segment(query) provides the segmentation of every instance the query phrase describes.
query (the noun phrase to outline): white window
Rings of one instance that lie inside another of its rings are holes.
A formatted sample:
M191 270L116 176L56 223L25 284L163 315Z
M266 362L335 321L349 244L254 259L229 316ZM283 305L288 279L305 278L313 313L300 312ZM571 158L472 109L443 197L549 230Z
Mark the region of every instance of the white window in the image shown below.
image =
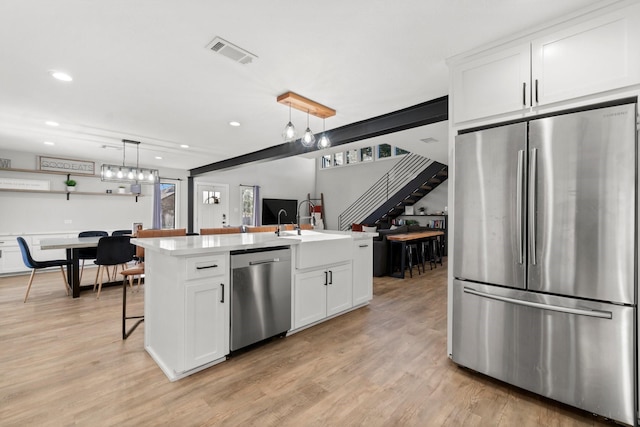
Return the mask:
M325 169L326 168L330 168L331 166L332 157L329 153L329 155L323 155L321 159L321 168Z
M365 147L360 149L361 156L361 160L362 162L373 161L373 148L371 147Z
M176 184L162 182L160 183L161 199L161 225L162 229L174 229L176 226Z
M377 146L377 157L378 159L387 158L392 156L392 147L388 144L381 144Z
M409 151L403 149L398 147L394 147L394 155L397 156L402 155L409 154Z
M359 150L355 149L353 149L346 152L346 163L349 164L354 164L358 162L358 160Z
M254 226L254 207L255 206L254 199L254 187L246 187L244 186L240 188L241 192L242 220L242 225L247 225Z

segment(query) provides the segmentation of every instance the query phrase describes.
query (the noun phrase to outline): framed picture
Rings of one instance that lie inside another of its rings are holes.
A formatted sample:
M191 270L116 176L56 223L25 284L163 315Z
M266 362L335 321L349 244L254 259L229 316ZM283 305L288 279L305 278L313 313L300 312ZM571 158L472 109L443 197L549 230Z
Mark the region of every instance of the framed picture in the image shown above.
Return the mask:
M137 236L138 231L143 230L143 223L141 222L134 222L132 225L132 234L135 236Z

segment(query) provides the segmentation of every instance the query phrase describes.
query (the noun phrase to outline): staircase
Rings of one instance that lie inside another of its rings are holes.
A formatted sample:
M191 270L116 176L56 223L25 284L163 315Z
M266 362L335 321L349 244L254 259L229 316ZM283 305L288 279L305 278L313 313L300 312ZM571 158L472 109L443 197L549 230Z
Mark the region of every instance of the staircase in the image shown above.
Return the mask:
M405 206L414 204L448 178L448 166L415 154L409 154L382 177L339 216L339 230L348 230L352 223L377 224L390 221L403 213Z

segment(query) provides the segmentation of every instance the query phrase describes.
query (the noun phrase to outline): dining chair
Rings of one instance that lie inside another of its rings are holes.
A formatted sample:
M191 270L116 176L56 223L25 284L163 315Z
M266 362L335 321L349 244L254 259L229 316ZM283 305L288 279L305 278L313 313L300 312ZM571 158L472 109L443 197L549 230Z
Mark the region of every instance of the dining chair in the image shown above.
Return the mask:
M149 229L139 230L136 235L137 238L169 237L175 237L186 236L186 228L180 229ZM140 246L136 246L135 255L138 261L140 262L144 261L144 248Z
M51 267L60 267L61 273L63 277L63 284L67 295L69 295L69 289L66 276L64 272L64 266L68 266L72 264L72 261L67 259L42 261L37 261L33 259L29 248L23 237L16 237L22 254L23 261L26 267L32 269L25 296L24 303L26 303L34 277L36 270Z
M132 236L132 230L128 229L123 229L121 230L114 230L111 235L114 236ZM114 279L114 281L117 275L118 267L118 265L114 266L112 277L113 275ZM131 248L133 256L135 256L135 246L133 245L132 244ZM123 265L121 266L123 270L127 268L127 265ZM109 276L109 272L107 270L108 274L108 278Z
M82 280L83 273L85 262L85 260L95 260L97 248L94 247L90 248L78 248L78 259L83 261L82 262L79 277L79 282L83 281ZM83 231L78 234L78 237L103 237L108 236L108 233L105 231Z
M139 289L142 275L144 275L144 247L133 245L133 259L136 260L137 264L130 268L124 269L119 273L124 276L125 280L128 279L130 287L133 288L133 280L135 276L138 276L137 283ZM194 235L198 235L198 233L187 233L185 229L165 229L163 230L151 229L139 230L136 237L140 238L155 237L169 237Z
M222 227L218 228L201 228L200 230L200 234L203 235L226 234L230 234L241 233L242 231L241 227Z
M103 237L99 240L97 248L97 257L94 263L99 266L96 278L98 283L98 292L96 298L99 299L103 280L104 270L110 266L125 265L133 259L133 254L130 241L130 236L109 236ZM96 287L94 283L94 292Z
M141 279L144 274L144 261L132 267L120 272L124 277L122 286L123 288L123 298L122 321L122 339L125 340L136 329L138 325L144 321L144 314L140 315L128 316L127 313L127 302L126 304L127 294L126 283L128 279L130 289L133 288L132 282L134 277L138 275L138 290L139 292ZM137 320L135 324L127 330L126 327L127 320Z
M277 229L277 225L272 225L274 226L261 226L247 227L247 231L248 233L261 232L275 232Z
M137 286L138 292L140 288L141 279L144 274L144 262L139 262L141 263L136 264L132 267L123 270L119 273L125 277L123 278L129 282L129 286L133 289L133 280L137 275Z

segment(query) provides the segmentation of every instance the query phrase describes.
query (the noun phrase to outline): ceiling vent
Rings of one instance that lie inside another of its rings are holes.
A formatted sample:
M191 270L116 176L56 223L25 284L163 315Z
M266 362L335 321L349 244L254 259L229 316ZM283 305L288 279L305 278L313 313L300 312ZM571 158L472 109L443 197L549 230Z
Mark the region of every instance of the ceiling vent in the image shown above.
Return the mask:
M429 137L419 140L425 143L434 143L439 141L435 138Z
M215 37L206 47L214 52L222 55L236 62L243 64L248 64L259 57L219 37Z

